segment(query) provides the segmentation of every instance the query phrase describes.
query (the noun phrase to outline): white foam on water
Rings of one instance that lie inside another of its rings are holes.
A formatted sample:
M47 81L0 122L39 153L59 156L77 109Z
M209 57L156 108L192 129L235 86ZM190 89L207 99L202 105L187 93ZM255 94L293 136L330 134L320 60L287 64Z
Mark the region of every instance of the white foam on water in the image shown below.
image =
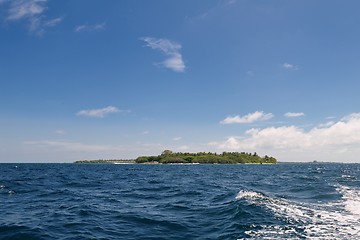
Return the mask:
M295 208L292 206L287 202L285 200L273 198L266 196L260 193L251 191L242 190L236 195L236 200L244 199L252 202L258 205L261 205L269 209L274 213L286 213L287 215L295 217L297 221L303 220L307 217L303 214L304 210L303 209Z
M343 196L341 201L324 204L309 204L294 202L279 198L275 198L269 197L257 192L247 191L240 191L236 197L237 200L243 199L271 211L276 217L286 222L284 225L263 225L261 230L249 230L246 233L255 239L271 239L288 238L292 239L296 238L317 239L360 239L360 191L349 187L339 186L337 189Z
M351 175L342 175L341 177L345 179L356 179L356 177Z
M348 187L344 186L338 186L337 190L343 195L344 205L345 203L345 209L350 213L354 214L355 215L359 215L360 217L360 190L352 189Z
M252 191L242 190L237 194L236 199L236 200L245 199L251 199L264 198L265 196L260 193L259 193Z

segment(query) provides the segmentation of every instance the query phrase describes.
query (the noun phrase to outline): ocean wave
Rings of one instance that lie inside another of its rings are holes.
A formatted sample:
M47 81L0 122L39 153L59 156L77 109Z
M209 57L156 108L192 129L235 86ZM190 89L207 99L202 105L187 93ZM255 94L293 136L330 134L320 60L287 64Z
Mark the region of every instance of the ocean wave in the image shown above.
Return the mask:
M12 165L0 165L2 176L0 180L0 211L3 217L0 221L0 239L88 239L213 239L360 239L360 180L360 167L341 164L301 164L282 164L269 166L255 165L201 165L194 167L174 166L116 165L81 165L23 164L15 171ZM17 194L8 194L12 190Z
M0 226L0 239L24 239L31 240L46 239L50 239L48 234L44 233L43 232L41 228L37 227L31 228L26 226L16 225L2 225L4 226Z
M238 194L237 193L236 200L245 199L262 199L266 197L262 194L257 192L245 190L241 190Z
M256 239L261 238L275 239L282 235L285 238L329 239L360 239L360 199L359 201L360 194L359 190L344 186L340 186L336 189L343 195L342 201L323 204L308 204L290 201L285 199L267 196L259 192L253 191L242 190L236 195L236 200L244 200L256 205L272 213L277 219L282 220L280 225L261 225L259 230L251 230L245 231L249 236Z
M360 190L358 189L352 189L349 187L340 185L337 189L343 196L344 197L342 197L345 208L350 214L360 217Z

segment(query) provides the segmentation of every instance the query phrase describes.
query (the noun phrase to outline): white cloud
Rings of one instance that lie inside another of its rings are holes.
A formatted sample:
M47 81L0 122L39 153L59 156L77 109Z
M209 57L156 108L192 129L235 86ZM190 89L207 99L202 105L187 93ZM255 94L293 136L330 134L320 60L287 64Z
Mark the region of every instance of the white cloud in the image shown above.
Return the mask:
M334 121L330 121L325 123L319 124L318 128L319 127L320 128L324 128L329 127L335 124L335 122Z
M59 24L63 19L62 17L57 17L59 18L55 18L44 22L44 26L47 27L53 27Z
M44 0L15 0L11 1L11 6L8 12L9 14L7 19L10 20L19 20L27 18L32 18L41 14L46 10L46 7L43 5L48 1Z
M99 109L95 109L83 110L79 111L76 115L80 116L93 117L102 118L111 113L115 113L122 112L124 111L112 106L109 106L104 108Z
M250 113L242 117L240 115L232 116L234 117L229 116L220 122L221 124L225 124L244 123L252 123L258 121L262 121L271 119L274 115L271 113L265 113L262 111L257 111L253 113Z
M185 151L189 149L190 148L186 145L184 145L177 147L176 150L179 151Z
M171 140L175 141L179 141L183 138L181 137L175 137Z
M66 133L66 131L62 129L57 129L59 130L55 130L54 133L58 135L65 135Z
M46 6L47 0L18 0L6 1L2 0L0 3L8 3L8 15L6 20L11 21L26 21L28 24L28 30L39 35L43 34L47 28L54 27L62 21L61 17L48 20L44 14L48 8Z
M77 32L87 32L100 31L105 29L106 27L106 23L104 22L102 23L100 23L92 25L85 24L83 25L79 25L75 27L74 31Z
M158 50L164 54L168 57L166 60L161 63L164 67L168 68L176 72L184 72L186 68L181 55L180 51L182 47L179 43L171 41L167 39L161 39L163 38L158 39L150 37L144 37L140 39L147 43L146 47L147 46L153 49Z
M230 137L224 142L219 144L219 147L222 149L232 150L236 150L239 149L239 141L234 137ZM214 144L213 142L212 144Z
M326 119L336 119L336 117L332 116L328 116L330 117L326 117Z
M281 63L281 67L286 69L293 70L298 70L298 66L291 64L287 63L283 63L282 65Z
M284 114L285 117L292 118L304 116L306 115L302 112L288 112Z
M324 161L359 161L357 153L360 153L360 113L354 113L343 118L337 122L332 122L315 127L307 131L299 127L293 126L271 127L261 129L253 128L247 131L242 138L236 137L230 137L222 142L213 142L209 144L223 150L255 151L271 152L275 157L281 155L285 160L294 159L308 161L318 159ZM311 157L312 159L304 158L304 156ZM339 158L339 156L344 158L346 159Z

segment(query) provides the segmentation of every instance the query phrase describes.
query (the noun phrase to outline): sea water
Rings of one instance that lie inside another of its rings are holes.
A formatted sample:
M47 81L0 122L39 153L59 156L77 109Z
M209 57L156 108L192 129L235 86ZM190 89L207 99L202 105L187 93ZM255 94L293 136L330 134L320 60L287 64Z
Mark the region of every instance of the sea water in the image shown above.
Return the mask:
M114 164L0 164L0 239L360 239L360 164L347 164L303 163L299 164L254 165L148 165L132 164L128 165Z

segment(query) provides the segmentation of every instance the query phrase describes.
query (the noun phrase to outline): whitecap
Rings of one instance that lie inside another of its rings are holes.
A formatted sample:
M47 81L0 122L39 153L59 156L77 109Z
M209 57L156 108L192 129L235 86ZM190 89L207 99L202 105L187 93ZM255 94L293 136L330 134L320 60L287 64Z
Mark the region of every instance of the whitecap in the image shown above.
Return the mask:
M243 190L242 190L236 195L236 200L245 199L249 201L254 204L260 205L262 207L267 208L272 211L275 215L284 215L284 214L288 216L287 219L289 218L293 218L293 220L299 221L303 222L306 218L304 220L304 209L299 208L293 208L295 207L285 200L278 198L274 198L267 196L264 195L258 192Z
M338 186L337 190L343 195L342 199L344 200L345 210L346 210L350 213L355 215L359 215L360 217L360 190L358 189L351 189L350 187L344 186Z
M265 196L260 193L252 191L242 190L237 194L236 199L236 200L245 199L249 199L264 198L264 197Z
M341 186L337 190L343 194L342 201L318 204L314 204L295 202L280 198L266 196L261 193L241 190L236 197L237 200L242 199L248 201L272 212L276 217L285 221L286 225L271 226L262 224L261 229L248 231L247 234L254 238L275 238L280 237L292 238L295 236L310 239L360 239L360 225L359 221L360 211L360 191Z
M356 179L356 177L351 175L342 175L341 177L345 179Z

